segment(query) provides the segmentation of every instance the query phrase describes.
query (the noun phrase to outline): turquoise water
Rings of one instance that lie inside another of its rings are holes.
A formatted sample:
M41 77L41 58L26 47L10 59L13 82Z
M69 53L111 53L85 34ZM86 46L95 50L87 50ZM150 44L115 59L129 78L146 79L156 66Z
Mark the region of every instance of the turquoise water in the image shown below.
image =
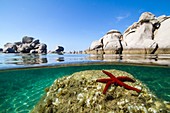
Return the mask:
M170 71L170 67L147 66L143 66L125 65L120 63L120 64L103 63L99 65L95 64L89 64L85 65L77 66L62 67L56 66L52 68L20 69L18 70L1 70L0 73L0 83L1 81L0 88L0 112L3 113L26 113L30 111L43 95L45 91L44 90L45 88L50 86L53 82L56 79L60 77L72 74L72 73L84 70L90 70L94 69L98 70L107 69L116 69L126 71L130 73L147 85L150 89L154 93L160 98L167 101L170 101Z
M60 55L54 54L41 55L37 54L6 54L0 53L0 113L28 113L44 94L44 89L52 84L54 80L60 77L72 74L72 73L84 70L99 69L97 70L108 69L117 69L129 72L130 73L143 82L160 98L167 101L170 101L170 82L169 84L170 78L170 54L154 55L125 55L121 56L117 55L91 55L81 54L77 55L71 54ZM162 65L161 67L147 66L137 66L137 64ZM62 66L73 65L78 64L81 66L77 66L61 67ZM35 68L41 66L44 67L50 67L48 68ZM97 65L99 61L102 65ZM135 65L126 65L132 63ZM13 70L7 70L11 68ZM29 68L33 66L34 68Z

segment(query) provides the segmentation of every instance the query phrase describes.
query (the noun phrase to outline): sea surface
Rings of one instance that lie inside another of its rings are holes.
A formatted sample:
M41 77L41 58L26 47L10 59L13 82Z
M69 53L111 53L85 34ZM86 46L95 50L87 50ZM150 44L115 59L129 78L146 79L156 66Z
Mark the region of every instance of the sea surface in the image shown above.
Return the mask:
M170 54L152 55L98 55L76 54L67 54L63 55L51 54L44 55L32 54L6 54L0 53L0 113L28 113L41 98L44 94L46 88L51 86L55 79L65 76L71 75L72 73L81 71L86 70L95 70L112 69L116 69L125 71L130 73L137 79L138 79L148 86L151 91L159 98L166 102L170 102Z

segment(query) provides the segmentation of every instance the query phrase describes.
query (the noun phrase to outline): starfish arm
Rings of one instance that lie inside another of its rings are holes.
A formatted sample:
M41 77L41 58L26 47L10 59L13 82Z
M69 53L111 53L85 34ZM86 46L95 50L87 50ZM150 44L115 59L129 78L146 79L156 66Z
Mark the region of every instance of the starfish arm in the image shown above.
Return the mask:
M106 83L110 81L112 81L112 79L108 78L105 78L101 79L97 79L96 82Z
M124 76L120 76L118 77L117 78L117 79L123 82L126 81L130 82L134 82L136 81L130 78L131 77Z
M102 72L109 76L112 80L116 79L116 77L112 74L111 73L104 70L102 70Z
M107 83L103 91L103 94L106 94L107 91L110 86L110 85L114 82L111 81L107 82Z
M126 81L133 82L134 82L136 81L130 78L131 77L123 76L115 77L114 75L109 72L103 70L101 71L110 77L110 78L99 79L95 81L98 82L107 83L103 91L103 94L106 94L107 91L110 86L110 85L114 83L114 85L124 87L124 88L129 90L133 90L139 93L140 92L142 91L134 87L132 87L122 82Z
M115 82L120 86L124 87L124 88L129 90L133 90L139 93L140 92L142 91L138 89L130 86L118 80Z

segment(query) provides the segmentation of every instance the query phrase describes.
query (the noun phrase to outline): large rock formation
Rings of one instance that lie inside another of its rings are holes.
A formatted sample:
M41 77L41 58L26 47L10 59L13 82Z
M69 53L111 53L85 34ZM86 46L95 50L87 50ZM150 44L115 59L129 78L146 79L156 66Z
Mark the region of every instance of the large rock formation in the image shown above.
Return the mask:
M108 31L106 35L101 38L100 40L102 40L101 43L103 40L103 49L106 50L114 49L117 50L120 48L121 48L121 46L119 42L119 41L121 37L121 33L119 31L115 30L111 30L109 31Z
M168 104L167 104L159 99L142 83L138 80L135 80L135 78L130 74L126 72L115 70L107 70L116 76L127 76L134 79L135 83L127 82L125 83L133 87L140 89L142 89L141 93L138 94L138 93L132 90L128 90L123 87L112 85L109 89L106 94L102 93L104 88L106 84L96 82L97 79L102 78L106 78L107 76L100 71L102 70L90 70L88 71L83 71L75 73L71 74L73 75L68 76L58 79L57 78L51 86L51 87L46 89L46 94L34 108L31 112L32 113L160 113L160 112L164 113L168 113L170 109Z
M4 53L37 53L46 54L47 52L47 45L43 43L40 43L39 40L34 40L34 38L32 37L25 36L22 38L22 42L8 43L5 44L3 50Z
M127 28L123 34L119 33L121 32L114 30L114 32L109 32L103 37L97 41L93 42L91 45L91 46L87 52L91 53L95 53L94 50L97 51L99 51L99 47L102 48L103 51L107 50L111 51L115 51L115 53L121 53L122 49L123 51L123 53L141 53L145 54L164 53L170 53L170 17L168 16L161 16L157 18L156 16L149 12L144 12L140 17L138 21L139 22L134 22L131 26ZM122 35L123 35L123 37L121 36Z
M160 24L159 21L157 21L155 17L152 13L146 12L144 13L140 16L139 21L135 23L126 30L123 35L123 38L127 45L123 47L125 48L123 49L128 49L130 51L132 48L133 50L136 49L143 50L144 53L148 53L150 54L155 52L158 48L158 44L154 39L154 34L155 30L159 28Z
M170 16L169 18L165 18L163 19L163 17L160 17L161 21L162 20L164 20L160 22L161 25L159 29L157 29L154 33L154 39L158 44L160 49L161 48L170 48Z
M119 31L115 30L111 30L109 31L100 39L92 42L91 47L90 45L90 50L97 50L98 54L100 51L103 51L103 53L110 53L108 52L115 53L121 53L123 48L122 45L121 41L122 39L122 35Z

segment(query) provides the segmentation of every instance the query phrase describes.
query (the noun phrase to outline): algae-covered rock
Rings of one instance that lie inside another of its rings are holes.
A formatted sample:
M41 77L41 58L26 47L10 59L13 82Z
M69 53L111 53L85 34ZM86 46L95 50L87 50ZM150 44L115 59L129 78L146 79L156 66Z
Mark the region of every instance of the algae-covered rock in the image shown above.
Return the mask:
M135 87L142 90L140 93L136 93L138 92L132 90L128 90L122 87L118 86L112 85L106 93L105 95L102 93L104 88L106 84L102 83L96 82L97 79L102 78L108 78L108 76L104 74L101 70L92 70L88 71L85 71L77 72L69 76L66 76L62 78L56 79L50 88L48 89L46 94L41 100L34 108L31 113L87 113L106 113L110 112L119 113L129 113L127 112L133 113L164 112L168 112L168 110L167 105L160 100L154 95L150 92L148 88L138 80L137 80L130 74L126 72L115 70L107 70L117 77L118 76L127 76L132 78L137 81L135 83L125 82L127 84L133 87Z

